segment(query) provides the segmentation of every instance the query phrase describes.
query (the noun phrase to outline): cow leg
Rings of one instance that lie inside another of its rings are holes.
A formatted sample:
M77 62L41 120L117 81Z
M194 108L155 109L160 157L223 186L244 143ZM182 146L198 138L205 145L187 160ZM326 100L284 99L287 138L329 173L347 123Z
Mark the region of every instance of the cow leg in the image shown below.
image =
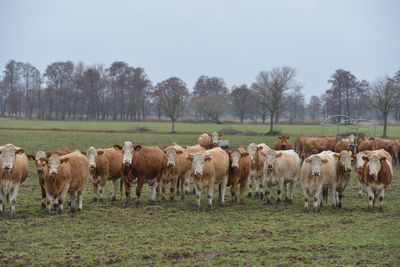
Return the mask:
M44 210L46 206L46 194L44 186L44 179L39 176L39 183L41 191L42 200L41 205L41 209Z
M363 195L363 187L362 183L358 180L357 179L358 187L358 196L361 198Z
M5 199L4 195L5 197L4 191L2 187L0 187L0 215L4 215L4 197Z
M102 176L101 181L98 187L98 200L101 202L105 201L104 200L104 189L106 184L107 178L108 177L103 177Z
M189 190L190 176L189 176L185 178L184 183L184 191L182 191L182 194L189 195Z
M220 184L221 190L220 189L221 193L221 200L220 205L223 206L225 205L225 193L228 179L228 175L226 175L223 180ZM236 192L235 190L235 194L236 196Z
M53 201L53 196L51 195L46 191L46 198L47 196L46 203L46 210L49 214L51 210L51 205Z
M194 186L194 188L196 192L197 209L199 211L200 209L201 201L200 197L201 199L201 193L202 187L198 184L195 183Z
M271 199L271 190L269 186L268 186L266 182L265 183L263 188L265 191L265 198L264 205L268 205L272 204Z
M293 204L293 194L294 182L290 182L286 184L287 191L286 193L287 203L289 204Z
M175 197L175 189L177 185L177 181L180 179L177 177L171 181L170 190L170 200L173 201L174 201Z
M278 185L277 194L277 199L276 204L280 204L280 203L282 200L282 193L284 185L284 178L281 178L279 181Z
M113 191L111 200L114 201L116 201L116 197L118 188L118 181L119 180L115 179L113 181L112 179L113 187Z
M151 194L152 192L151 197L151 203L154 204L155 202L156 196L157 194L157 190L159 183L156 178L155 180L154 178L154 183L153 181L151 192L152 190Z
M322 186L321 186L317 188L314 194L314 210L315 212L319 212L321 207L322 193Z
M252 196L252 191L254 183L254 181L252 175L249 175L248 178L248 186L249 184L248 193L248 198L251 198Z
M183 195L183 190L180 190L180 185L181 185L183 181L180 179L178 179L176 184L177 188L176 194L179 195L181 194L181 191Z
M92 202L97 202L98 198L99 198L98 193L98 183L94 182L93 183L93 191L95 195L94 196Z
M123 179L120 181L124 183L125 195L125 204L124 202L123 207L127 207L131 199L131 195L130 197L131 191L131 186L129 182L128 182L124 179Z
M236 186L237 188L237 183L235 182L233 182L231 186L230 194L231 192L232 201L231 199L232 204L236 204L237 202L237 198L236 193L237 189Z
M246 193L248 186L248 180L246 179L241 179L240 184L240 204L244 204L245 193Z
M11 208L10 206L11 214L11 218L16 218L16 199L18 194L19 186L20 186L19 184L15 184L12 189L12 192L9 200L10 202Z
M71 191L70 192L70 199L71 203L70 212L72 213L76 212L76 207L75 190Z
M373 206L374 200L375 195L370 186L367 187L368 199L369 202L368 203L367 211L370 212L373 210Z
M335 182L333 183L332 184L330 189L331 191L332 205L331 205L333 209L336 209L337 207L337 197L336 184Z
M254 177L255 179L254 178L255 192L255 196L256 198L260 196L260 181L261 183L260 179L261 181L260 177Z
M60 194L58 198L58 213L61 214L63 213L63 205L65 201L66 194L68 190L69 185L66 185Z
M382 189L384 190L381 190L378 196L379 202L380 203L379 210L380 212L384 212L384 191L386 190Z
M337 205L339 209L340 207L341 209L342 205L343 191L337 191Z
M302 187L304 198L304 212L308 212L309 206L309 195L307 190L303 185Z
M164 201L166 200L166 182L162 179L161 178L160 185L162 193L162 195L161 200Z
M208 199L208 211L212 211L213 209L213 205L212 201L214 189L214 182L212 181L210 181L208 187L207 197Z

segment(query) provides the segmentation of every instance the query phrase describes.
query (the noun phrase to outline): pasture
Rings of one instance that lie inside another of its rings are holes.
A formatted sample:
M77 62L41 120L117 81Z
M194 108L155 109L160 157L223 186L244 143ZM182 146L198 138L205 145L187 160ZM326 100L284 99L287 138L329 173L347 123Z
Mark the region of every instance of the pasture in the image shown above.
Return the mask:
M40 208L40 191L34 163L30 161L30 177L21 187L17 203L17 220L11 220L7 203L5 216L0 218L0 265L97 265L101 266L113 264L126 266L163 265L193 266L238 265L256 266L265 265L289 266L294 264L303 266L340 265L370 265L389 266L400 265L400 172L396 168L394 179L385 196L385 213L379 213L376 208L372 213L366 213L367 197L358 198L354 173L345 193L342 209L332 210L327 203L319 214L303 212L303 197L298 183L295 189L294 205L263 206L260 199L246 199L245 204L231 205L229 189L227 195L227 205L221 208L216 204L212 212L206 212L206 199L202 196L202 211L195 212L195 198L192 194L182 202L179 198L175 201L157 202L154 206L147 203L150 196L148 184L144 186L143 205L138 209L133 203L124 209L119 193L115 202L110 201L111 183L107 184L104 203L92 203L93 194L91 184L88 185L84 200L83 211L72 215L66 212L62 215L47 215ZM12 143L21 147L30 153L65 146L75 149L85 150L92 145L96 147L109 147L131 139L135 144L164 146L176 142L183 145L190 145L197 142L197 134L116 133L96 132L77 132L73 129L133 130L138 127L146 127L156 131L169 131L169 123L130 123L7 121L0 121L0 127L62 128L66 131L20 130L0 130L0 144ZM238 127L242 130L265 132L266 126L258 125L235 125L177 124L176 129L183 132L208 131ZM222 137L229 140L232 147L253 142L264 142L272 147L276 137L234 135ZM284 134L320 134L320 126L278 126ZM388 135L396 135L398 128L390 126Z

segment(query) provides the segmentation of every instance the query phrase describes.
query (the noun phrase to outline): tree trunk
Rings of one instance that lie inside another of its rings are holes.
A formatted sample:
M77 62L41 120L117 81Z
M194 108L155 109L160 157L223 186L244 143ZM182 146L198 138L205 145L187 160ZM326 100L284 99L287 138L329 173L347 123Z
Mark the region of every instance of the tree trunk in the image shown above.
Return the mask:
M175 133L175 120L171 119L172 125L172 133Z
M388 116L388 112L383 112L384 120L384 126L383 133L383 137L387 137L387 124Z
M273 131L274 118L274 114L275 113L271 112L270 117L270 128L269 133L272 133Z

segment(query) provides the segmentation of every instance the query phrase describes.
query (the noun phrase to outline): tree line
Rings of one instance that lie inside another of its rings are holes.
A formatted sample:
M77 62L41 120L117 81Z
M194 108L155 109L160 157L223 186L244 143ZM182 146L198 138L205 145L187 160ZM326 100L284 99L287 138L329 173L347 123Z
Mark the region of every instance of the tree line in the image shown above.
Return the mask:
M371 83L365 80L358 80L351 72L340 69L336 70L328 81L329 88L320 96L313 95L306 104L301 84L296 80L297 72L293 67L278 67L268 71L260 71L252 84L235 85L231 88L227 87L223 78L217 77L200 76L191 91L182 79L175 76L155 84L151 81L143 68L131 66L124 61L116 61L106 68L101 65L90 66L82 63L75 64L70 61L52 63L47 66L43 74L35 67L28 63L11 60L6 64L0 80L0 115L4 117L50 120L108 120L145 121L148 117L169 118L172 123L172 131L174 131L174 123L180 118L191 118L196 120L220 123L222 119L239 119L242 124L245 119L255 122L269 123L272 134L274 123L286 118L290 124L308 119L317 120L336 114L343 114L355 118L378 118L387 122L389 115L400 121L400 70L392 77L388 76Z

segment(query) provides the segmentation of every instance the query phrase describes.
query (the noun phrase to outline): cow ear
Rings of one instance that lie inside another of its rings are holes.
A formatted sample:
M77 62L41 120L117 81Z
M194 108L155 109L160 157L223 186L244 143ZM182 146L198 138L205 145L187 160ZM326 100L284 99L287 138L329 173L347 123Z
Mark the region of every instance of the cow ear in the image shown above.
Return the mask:
M222 137L224 135L222 133L218 133L219 137Z
M98 155L103 155L104 154L104 150L100 150L98 151L97 152Z
M114 145L113 148L118 151L122 150L122 146L120 145Z
M322 163L324 164L328 163L328 160L326 159L322 159Z
M290 139L290 136L287 136L286 139Z
M187 146L181 146L182 148L187 149Z
M258 148L257 146L257 151L259 151L263 149L262 145L261 147L260 145Z
M304 160L306 163L311 163L311 159L307 158Z
M178 154L178 155L183 153L183 151L182 150L178 150L177 149L176 154Z
M48 159L46 158L41 158L39 159L42 164L47 164L48 163Z
M351 158L351 159L353 162L356 158L356 156L352 155Z
M283 137L279 136L278 139L281 139Z
M69 158L63 158L65 159L61 159L60 162L61 164L66 163L70 162L69 161Z
M142 146L140 145L136 145L134 148L135 151L138 151L142 149Z
M205 162L208 162L212 160L210 159L212 159L210 155L206 155L205 158Z
M225 151L229 156L232 152L232 150L225 150Z
M32 154L28 154L27 157L29 160L35 160L35 158Z
M187 161L191 162L193 160L193 156L191 155L190 155L186 157Z
M211 138L212 137L211 133L207 133L207 136L208 134Z
M79 152L83 154L83 155L87 155L87 152L81 151Z
M165 146L163 149L164 153L166 150L169 146Z
M381 159L380 157L380 161L381 163L387 159L386 157L382 157Z
M335 153L334 155L333 153L333 156L339 159L340 159L340 155Z
M280 152L276 155L276 158L278 158L282 156L283 154L284 153Z
M26 150L21 149L17 149L19 150L16 150L15 154L21 155L26 152L24 151Z
M245 152L241 154L241 156L242 158L247 156L250 154L247 152Z
M369 161L369 158L367 156L363 156L362 159L367 162Z

